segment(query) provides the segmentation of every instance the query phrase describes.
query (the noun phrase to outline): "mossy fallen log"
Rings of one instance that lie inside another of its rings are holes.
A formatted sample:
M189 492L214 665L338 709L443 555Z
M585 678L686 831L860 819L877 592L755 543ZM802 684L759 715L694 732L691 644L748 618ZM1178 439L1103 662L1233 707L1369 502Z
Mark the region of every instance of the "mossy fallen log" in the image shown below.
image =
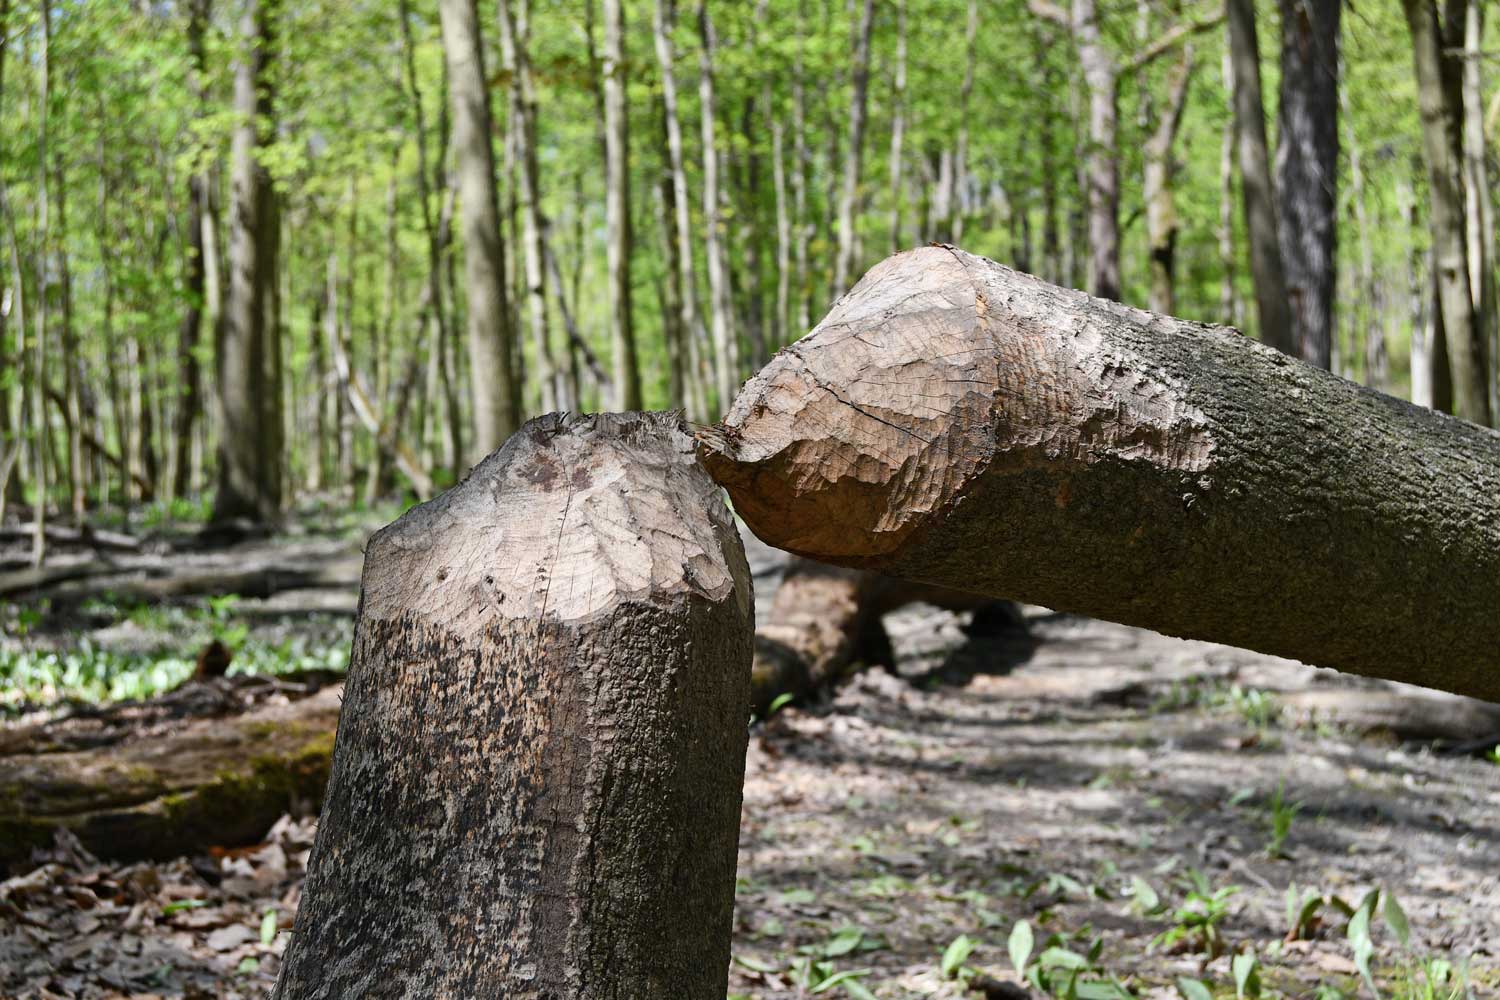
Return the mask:
M9 738L0 760L0 864L24 863L36 847L50 844L58 827L70 830L97 856L116 859L164 858L199 852L208 846L253 843L285 812L308 814L319 808L329 772L341 690L337 685L296 700L275 699L241 715L195 719L165 729L148 727L119 741L83 749L68 749L49 726L36 727L25 739Z

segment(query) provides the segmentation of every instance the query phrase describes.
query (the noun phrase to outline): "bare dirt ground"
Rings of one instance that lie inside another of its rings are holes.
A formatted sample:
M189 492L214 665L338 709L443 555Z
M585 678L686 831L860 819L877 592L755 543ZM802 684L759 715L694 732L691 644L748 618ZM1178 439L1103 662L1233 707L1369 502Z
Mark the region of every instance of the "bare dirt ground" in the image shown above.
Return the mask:
M1500 983L1500 769L1475 750L1500 740L1487 707L1440 697L1428 699L1251 653L1028 608L1030 635L967 636L964 617L917 606L887 618L900 666L855 677L828 704L786 709L752 731L742 829L731 998L1036 996L1175 997L1200 980L1214 996L1235 996L1235 955L1266 996L1372 996L1358 969L1365 960L1381 996L1494 996ZM103 864L62 843L38 867L0 885L0 997L263 997L271 988L294 921L313 821L287 818L260 845L157 864ZM1011 951L1028 932L1032 942L1017 973ZM1293 883L1297 915L1288 919L1286 894ZM774 573L760 573L760 590L774 586Z

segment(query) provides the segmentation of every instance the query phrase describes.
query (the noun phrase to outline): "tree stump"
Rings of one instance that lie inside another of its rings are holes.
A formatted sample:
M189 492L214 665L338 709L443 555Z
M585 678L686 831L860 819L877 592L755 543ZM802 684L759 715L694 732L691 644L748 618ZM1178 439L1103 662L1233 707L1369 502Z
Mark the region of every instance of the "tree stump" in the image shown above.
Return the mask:
M1159 316L1060 288L952 247L934 246L896 255L874 268L814 331L778 355L744 386L717 435L701 435L705 461L751 529L767 543L810 558L1281 655L1328 667L1500 701L1500 434L1356 385L1222 328Z
M330 784L299 914L275 998L431 997L623 1000L666 996L722 1000L726 990L747 721L753 608L748 568L734 524L675 415L549 415L530 422L457 487L407 513L371 538Z

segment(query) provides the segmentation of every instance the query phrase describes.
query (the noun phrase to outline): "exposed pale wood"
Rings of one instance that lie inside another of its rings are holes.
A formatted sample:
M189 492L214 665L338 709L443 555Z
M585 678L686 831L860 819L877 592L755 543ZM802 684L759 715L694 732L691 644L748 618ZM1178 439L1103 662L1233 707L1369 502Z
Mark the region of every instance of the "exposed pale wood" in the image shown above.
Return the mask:
M752 611L749 572L735 526L676 418L670 415L545 416L529 423L458 486L371 537L332 776L296 927L275 997L544 997L560 1000L660 997L722 1000L726 988L746 726Z
M777 356L740 394L716 441L705 436L704 458L749 526L769 544L814 558L1292 657L1319 665L1500 701L1500 435L1355 385L1244 338L1232 330L1157 316L1062 289L950 247L929 247L893 257L872 270L812 333Z

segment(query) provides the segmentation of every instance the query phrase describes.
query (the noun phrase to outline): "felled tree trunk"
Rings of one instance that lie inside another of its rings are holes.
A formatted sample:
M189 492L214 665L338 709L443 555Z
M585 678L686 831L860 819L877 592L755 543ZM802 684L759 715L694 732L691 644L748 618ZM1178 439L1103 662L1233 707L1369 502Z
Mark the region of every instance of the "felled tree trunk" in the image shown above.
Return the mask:
M752 609L749 573L735 527L673 416L547 416L530 422L458 486L375 534L368 545L360 610L328 794L295 931L276 998L407 996L614 998L665 996L722 1000L726 987L746 726Z
M1221 328L1157 316L1068 291L950 247L929 247L892 257L869 273L815 331L780 354L744 387L718 435L701 447L712 474L728 488L739 514L763 540L805 556L1296 658L1316 664L1500 701L1500 435L1355 385Z
M892 578L797 557L788 564L767 619L756 628L751 680L751 706L756 715L765 715L773 702L782 695L801 697L828 688L862 664L889 663L891 653L880 617L911 603L923 602L952 611L976 611L999 605L995 610L1020 623L1019 612L1007 603L986 596Z

